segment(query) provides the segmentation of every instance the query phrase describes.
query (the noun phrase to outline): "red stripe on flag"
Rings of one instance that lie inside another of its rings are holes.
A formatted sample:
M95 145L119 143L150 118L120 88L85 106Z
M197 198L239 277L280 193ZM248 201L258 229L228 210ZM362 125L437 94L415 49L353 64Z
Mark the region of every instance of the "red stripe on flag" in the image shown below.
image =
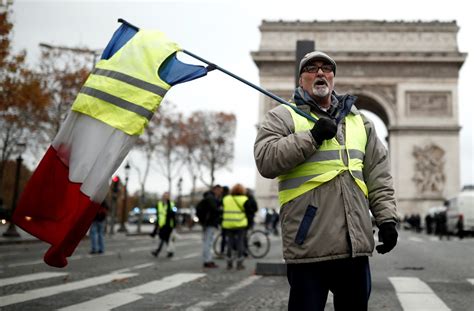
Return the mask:
M81 184L70 182L68 177L69 169L59 158L55 149L50 146L37 168L28 182L16 207L13 217L13 222L26 231L40 239L53 245L45 255L44 259L47 264L57 267L64 267L67 263L66 257L71 256L80 241L86 234L99 208L100 204L91 201L89 197L80 191Z

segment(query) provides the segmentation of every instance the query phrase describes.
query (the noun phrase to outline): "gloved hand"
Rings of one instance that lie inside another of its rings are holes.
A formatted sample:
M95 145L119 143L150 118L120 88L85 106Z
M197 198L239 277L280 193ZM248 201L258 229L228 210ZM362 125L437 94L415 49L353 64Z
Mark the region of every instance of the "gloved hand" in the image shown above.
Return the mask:
M331 139L336 135L337 131L337 125L334 119L323 118L319 118L310 131L313 137L319 146L325 140Z
M379 240L384 244L377 245L376 248L377 252L381 254L384 254L390 251L394 248L397 243L398 234L394 222L385 222L387 223L382 223L379 228Z

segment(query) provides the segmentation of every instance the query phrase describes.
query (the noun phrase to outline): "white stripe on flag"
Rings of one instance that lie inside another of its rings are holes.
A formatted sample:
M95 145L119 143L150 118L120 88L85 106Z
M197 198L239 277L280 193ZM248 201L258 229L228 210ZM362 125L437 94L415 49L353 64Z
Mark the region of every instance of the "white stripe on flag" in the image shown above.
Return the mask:
M68 273L62 272L38 272L40 273L35 273L16 277L6 278L0 279L0 286L5 286L15 284L39 280L68 275Z
M50 296L70 291L81 289L106 283L110 282L115 279L121 279L138 275L134 273L128 273L124 274L109 274L101 276L86 279L79 281L64 284L42 288L31 290L21 293L3 296L0 297L0 307L27 301Z
M83 311L81 310L96 311L109 310L116 308L143 298L141 295L146 294L155 294L179 286L184 283L186 283L205 276L203 273L179 273L163 278L163 279L150 282L134 287L128 289L122 290L117 293L110 294L78 304L72 305L58 310L61 311Z
M94 202L102 202L109 190L109 180L112 175L117 169L136 142L138 135L129 135L98 120L78 112L70 111L60 130L52 142L52 146L56 151L58 156L61 160L69 169L69 181L77 183L81 183L81 192L89 197Z
M429 286L418 278L414 277L389 277L390 282L393 284L398 298L404 311L446 311L451 310L444 303L432 290Z

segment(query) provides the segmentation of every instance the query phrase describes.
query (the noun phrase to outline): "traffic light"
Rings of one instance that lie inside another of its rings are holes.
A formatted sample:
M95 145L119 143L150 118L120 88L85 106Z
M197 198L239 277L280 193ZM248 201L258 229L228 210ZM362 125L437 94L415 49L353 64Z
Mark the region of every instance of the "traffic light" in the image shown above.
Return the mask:
M113 175L112 182L112 192L117 193L119 192L120 179L116 174L114 177Z

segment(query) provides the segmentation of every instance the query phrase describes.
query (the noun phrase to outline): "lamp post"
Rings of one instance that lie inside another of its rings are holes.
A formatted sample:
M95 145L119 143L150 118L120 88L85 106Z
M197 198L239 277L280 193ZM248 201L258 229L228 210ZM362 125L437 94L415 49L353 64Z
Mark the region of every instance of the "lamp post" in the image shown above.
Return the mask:
M178 186L178 201L177 199L178 207L181 208L182 206L182 184L183 180L181 176L178 181L177 188Z
M13 196L12 200L10 220L8 229L3 233L3 236L8 237L18 237L20 236L16 229L15 225L11 219L15 210L18 197L19 187L19 183L21 175L21 168L23 159L22 154L26 147L26 143L18 143L17 146L19 155L16 159L16 171L15 176Z
M122 207L121 220L120 227L117 232L128 232L128 231L125 225L127 208L127 189L129 177L130 166L128 162L127 162L125 168L124 166L125 172L125 176L124 191L124 195Z

